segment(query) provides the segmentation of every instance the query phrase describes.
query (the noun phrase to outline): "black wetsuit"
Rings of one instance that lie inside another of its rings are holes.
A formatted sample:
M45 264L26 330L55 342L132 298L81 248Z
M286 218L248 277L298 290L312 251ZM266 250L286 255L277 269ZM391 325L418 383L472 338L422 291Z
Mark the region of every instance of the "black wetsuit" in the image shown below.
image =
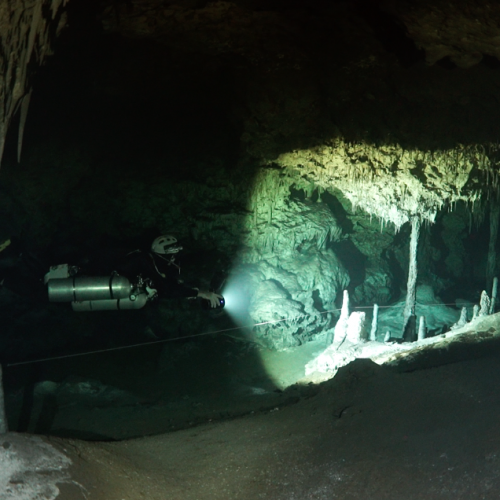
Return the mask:
M152 252L145 252L140 250L136 250L125 255L121 264L117 267L116 271L120 274L128 278L133 283L140 274L144 278L148 278L152 280L154 288L158 291L159 297L164 298L183 298L196 297L198 293L197 290L180 282L179 269L177 263L171 261L169 255L164 256L155 254Z
M87 265L82 266L81 273L88 275L106 275L115 272L128 278L131 283L136 283L139 275L146 279L150 279L153 284L152 288L157 290L160 298L166 298L170 299L195 297L199 294L197 290L180 282L179 269L177 263L170 263L170 255L162 256L142 250L126 251L114 250L110 251L103 251L90 260Z

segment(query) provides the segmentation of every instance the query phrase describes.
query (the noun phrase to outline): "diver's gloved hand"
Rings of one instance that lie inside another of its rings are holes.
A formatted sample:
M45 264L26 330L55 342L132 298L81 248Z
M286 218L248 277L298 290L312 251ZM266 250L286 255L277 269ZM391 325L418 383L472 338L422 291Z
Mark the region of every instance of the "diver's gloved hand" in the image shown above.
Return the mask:
M198 290L198 294L197 297L205 299L209 301L211 309L212 308L216 308L220 305L220 301L224 298L222 296L213 292L209 291L202 290Z

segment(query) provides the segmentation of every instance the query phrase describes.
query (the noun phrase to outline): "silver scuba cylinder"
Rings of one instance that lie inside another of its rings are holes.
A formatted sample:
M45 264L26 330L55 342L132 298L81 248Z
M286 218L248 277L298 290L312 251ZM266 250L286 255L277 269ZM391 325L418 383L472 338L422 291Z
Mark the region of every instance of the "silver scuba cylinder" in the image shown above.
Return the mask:
M115 300L98 300L76 301L72 301L72 310L78 312L98 311L111 310L130 310L143 308L147 302L148 298L147 293L143 292L137 294L131 294L129 297Z
M50 302L73 302L110 300L114 301L124 299L128 299L132 292L133 288L130 282L126 277L117 275L113 275L105 277L72 277L61 279L48 279L48 293Z

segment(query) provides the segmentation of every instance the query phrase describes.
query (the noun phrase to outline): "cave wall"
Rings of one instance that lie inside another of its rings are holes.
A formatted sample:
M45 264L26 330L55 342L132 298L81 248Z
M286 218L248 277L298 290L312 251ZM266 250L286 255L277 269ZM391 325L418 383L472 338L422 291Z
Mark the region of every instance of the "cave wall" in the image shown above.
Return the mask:
M37 76L25 141L25 154L20 165L16 165L14 137L7 146L1 181L4 226L26 246L52 261L107 245L143 243L159 232L173 232L189 243L192 254L214 253L213 265L236 273L241 289L247 290L251 320L282 319L288 314L314 316L308 322L261 328L258 334L269 346L282 348L304 342L330 325L333 317L322 312L338 306L342 289L349 288L357 304L387 303L400 297L406 279L408 234L405 224L412 212L437 222L443 236L421 249L421 261L429 264L421 279L447 286L445 282L458 276L467 263L460 245L473 207L481 204L481 189L496 189L498 91L500 76L497 65L488 60L466 69L443 62L428 66L423 45L413 43L390 8L363 2L292 2L169 2L72 3L68 11L70 28L61 35L53 57ZM461 200L469 202L459 214L439 215L448 204ZM191 277L208 281L211 270L193 263ZM446 271L438 273L434 267L440 267L442 253Z

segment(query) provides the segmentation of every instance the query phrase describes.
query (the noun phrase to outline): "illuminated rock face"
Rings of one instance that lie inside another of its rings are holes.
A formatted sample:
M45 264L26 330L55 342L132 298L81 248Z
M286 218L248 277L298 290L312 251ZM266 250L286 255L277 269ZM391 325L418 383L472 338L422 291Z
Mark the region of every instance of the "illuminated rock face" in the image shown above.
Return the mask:
M257 322L266 321L274 321L289 318L290 321L280 322L266 326L256 327L256 333L265 338L272 338L271 344L275 347L289 347L293 345L299 345L313 338L331 324L332 316L322 311L330 311L335 308L335 300L337 296L348 283L349 277L338 260L332 252L322 252L315 249L309 249L309 251L295 255L290 255L284 259L279 259L276 274L273 268L267 268L268 276L276 276L278 284L280 275L279 269L284 267L292 276L296 276L299 287L288 292L290 299L295 300L293 304L287 302L288 310L282 307L286 305L279 300L275 302L267 299L265 292L260 286L256 289L249 313L253 321Z
M338 294L350 283L348 273L333 251L327 247L330 242L342 237L340 229L333 215L326 205L319 203L309 206L297 202L289 204L283 199L276 198L275 222L272 232L282 233L266 245L261 243L268 233L266 229L256 229L251 221L246 235L247 249L238 256L239 264L232 269L230 280L236 282L249 305L247 321L241 320L244 324L264 323L253 328L254 333L266 346L277 349L295 346L313 339L332 323L332 315L328 312L334 309ZM280 215L280 205L283 209Z
M338 139L334 145L291 152L280 155L277 161L284 169L292 169L314 181L316 185L326 188L333 187L339 189L352 204L353 210L359 208L381 220L382 224L390 222L398 229L414 216L433 222L438 211L459 201L463 201L473 205L481 197L481 190L476 187L482 179L491 176L491 188L495 190L498 184L497 173L482 148L457 148L447 151L432 152L428 151L408 151L397 145L377 147L366 143L350 144Z
M72 70L75 83L59 111L40 107L22 169L5 168L2 187L13 199L20 214L15 221L18 233L27 234L46 248L56 235L67 242L76 235L103 236L118 241L142 237L147 231L171 231L204 251L216 249L223 252L235 279L245 291L250 321L288 320L278 327L262 326L257 332L266 344L279 349L311 339L332 321L324 311L333 308L341 291L347 287L355 304L385 304L399 298L408 264L406 223L413 217L439 225L443 242L439 251L428 243L422 254L427 279L443 261L447 279L461 277L468 267L467 250L460 240L466 239L469 213L484 211L485 195L498 189L498 158L497 131L499 72L480 66L459 72L425 65L423 47L429 63L437 61L437 42L417 33L412 11L386 1L373 17L360 8L367 2L297 2L294 9L271 2L162 2L158 0L140 0L106 6L99 18L106 34L119 33L122 37L84 39L79 48L92 45L98 49L88 53L88 67L68 64L76 54L67 58L55 83ZM460 62L448 48L457 46L450 37L441 53L462 67L478 51L495 58L496 52L470 47ZM413 44L398 26L402 19L417 46L403 54L398 51L403 42ZM47 115L60 118L59 124L46 126ZM394 39L389 41L380 34L387 26ZM428 12L438 9L442 2L429 2ZM292 323L296 315L308 315L307 321ZM357 257L348 265L350 248ZM460 211L442 215L459 204ZM351 244L341 256L342 244ZM64 88L53 90L57 99Z

